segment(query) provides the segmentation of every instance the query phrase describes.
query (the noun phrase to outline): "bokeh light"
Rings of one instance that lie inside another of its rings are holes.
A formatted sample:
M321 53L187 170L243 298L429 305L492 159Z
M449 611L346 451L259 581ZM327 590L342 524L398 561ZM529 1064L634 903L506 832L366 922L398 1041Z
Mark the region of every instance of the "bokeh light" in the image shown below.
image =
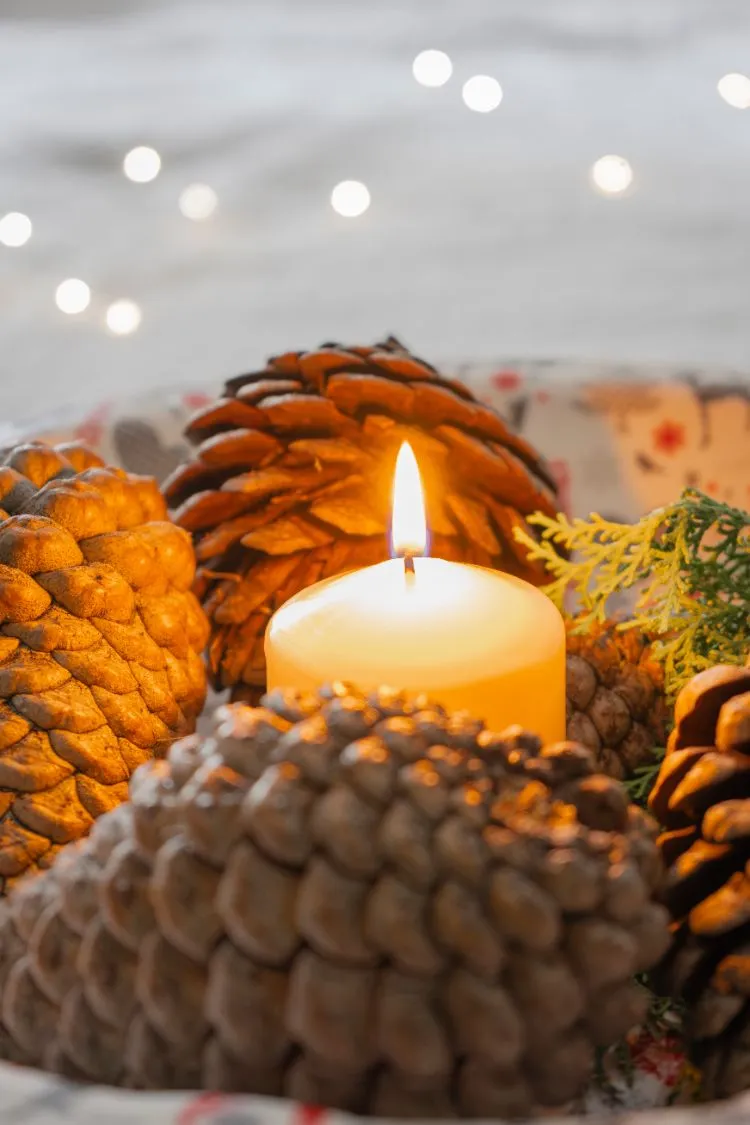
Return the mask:
M369 208L371 200L370 193L366 185L358 181L348 180L339 183L335 186L331 194L331 204L333 208L339 215L350 218L360 216Z
M740 73L730 73L723 76L719 81L717 85L718 92L725 102L734 108L745 109L750 108L750 77Z
M414 77L418 83L426 87L440 87L447 83L452 75L453 69L450 57L444 52L439 50L429 49L419 53L413 61L412 69Z
M623 157L613 154L608 154L598 159L592 167L591 174L592 182L599 191L606 195L614 195L621 194L629 188L633 180L633 171L629 162Z
M119 299L110 304L107 309L105 318L108 329L115 335L123 336L131 334L137 330L140 325L142 318L141 308L133 301L128 299Z
M205 221L213 215L218 205L218 199L216 193L209 185L198 183L190 185L183 190L179 198L179 208L184 217L194 221Z
M123 160L123 171L127 178L136 183L146 183L155 179L159 174L161 167L161 158L156 150L147 146L139 146L129 151Z
M7 247L14 248L23 246L29 239L32 233L32 223L28 216L19 212L9 212L0 219L0 242Z
M499 106L503 97L503 92L499 83L495 78L485 75L475 75L466 81L462 90L462 95L464 102L468 108L476 112L485 113L491 112Z
M70 278L62 282L56 289L55 300L57 307L64 313L70 315L76 315L84 311L90 305L91 293L89 286L80 279Z

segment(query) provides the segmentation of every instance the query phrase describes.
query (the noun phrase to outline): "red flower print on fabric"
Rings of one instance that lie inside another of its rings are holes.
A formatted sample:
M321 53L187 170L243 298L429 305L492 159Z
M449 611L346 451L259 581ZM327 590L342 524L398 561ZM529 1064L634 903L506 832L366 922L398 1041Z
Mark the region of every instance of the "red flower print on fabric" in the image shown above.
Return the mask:
M491 376L491 382L494 388L499 391L506 392L516 390L519 388L522 382L522 378L520 374L511 370L502 370Z
M197 410L204 406L208 405L212 401L211 396L203 392L191 392L183 394L183 402L186 408L191 411Z
M296 1109L294 1125L322 1125L328 1115L327 1110L323 1107L305 1104L299 1104Z
M634 1041L629 1043L632 1060L637 1070L645 1074L655 1075L666 1088L673 1088L683 1075L686 1062L685 1052L679 1040L674 1036L668 1035L659 1040L655 1039L647 1032L641 1032Z
M183 1107L176 1117L175 1125L200 1125L204 1122L209 1122L217 1110L220 1110L230 1103L230 1098L225 1094L209 1092L199 1094Z
M686 440L685 433L685 427L680 423L665 419L660 425L653 430L653 440L655 448L663 453L672 454L685 445Z

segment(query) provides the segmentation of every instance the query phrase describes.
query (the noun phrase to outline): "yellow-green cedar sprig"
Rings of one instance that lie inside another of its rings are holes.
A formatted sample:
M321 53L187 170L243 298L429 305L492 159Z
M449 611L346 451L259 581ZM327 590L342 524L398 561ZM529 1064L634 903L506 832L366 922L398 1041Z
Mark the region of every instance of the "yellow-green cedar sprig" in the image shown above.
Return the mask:
M627 588L637 588L634 616L619 627L636 627L656 637L654 655L664 662L667 689L672 695L695 673L716 662L744 663L750 648L750 513L715 500L695 489L687 489L676 503L650 513L633 525L612 522L594 513L587 519L536 514L528 521L541 530L540 541L518 528L515 537L528 548L531 559L543 561L552 579L546 591L560 607L570 589L576 592L583 612L577 631L606 618L609 598ZM557 551L564 547L572 557L564 558Z

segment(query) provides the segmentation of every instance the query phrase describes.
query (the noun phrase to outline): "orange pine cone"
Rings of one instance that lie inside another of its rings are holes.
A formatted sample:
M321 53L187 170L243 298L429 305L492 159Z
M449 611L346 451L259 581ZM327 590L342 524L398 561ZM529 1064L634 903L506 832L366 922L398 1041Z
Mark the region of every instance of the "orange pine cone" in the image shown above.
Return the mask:
M537 510L555 514L555 483L543 459L461 383L446 378L391 339L374 347L346 349L331 343L311 352L289 353L271 359L264 370L228 380L221 398L193 416L186 433L196 448L195 457L177 470L164 487L178 523L193 534L199 566L197 590L212 625L208 665L216 688L233 687L235 698L254 698L266 683L263 640L268 617L289 597L322 578L386 559L394 462L400 443L407 439L415 450L424 480L433 554L503 570L540 584L545 574L515 541L512 531Z
M30 869L48 867L63 844L86 834L97 817L127 798L127 782L137 766L167 749L173 738L192 731L205 699L206 679L201 653L207 638L207 620L190 589L196 565L190 538L167 519L166 506L155 481L105 466L101 459L82 446L33 443L12 448L0 460L0 684L0 895Z

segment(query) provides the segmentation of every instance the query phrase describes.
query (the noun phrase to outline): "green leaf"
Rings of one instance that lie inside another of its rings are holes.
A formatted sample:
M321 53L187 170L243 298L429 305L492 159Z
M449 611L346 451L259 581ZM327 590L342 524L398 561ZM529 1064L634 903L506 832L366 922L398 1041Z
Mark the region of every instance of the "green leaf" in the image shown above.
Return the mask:
M654 757L652 761L636 768L631 777L622 783L627 791L632 802L646 809L648 797L654 785L665 755L665 748L656 748L653 752Z

